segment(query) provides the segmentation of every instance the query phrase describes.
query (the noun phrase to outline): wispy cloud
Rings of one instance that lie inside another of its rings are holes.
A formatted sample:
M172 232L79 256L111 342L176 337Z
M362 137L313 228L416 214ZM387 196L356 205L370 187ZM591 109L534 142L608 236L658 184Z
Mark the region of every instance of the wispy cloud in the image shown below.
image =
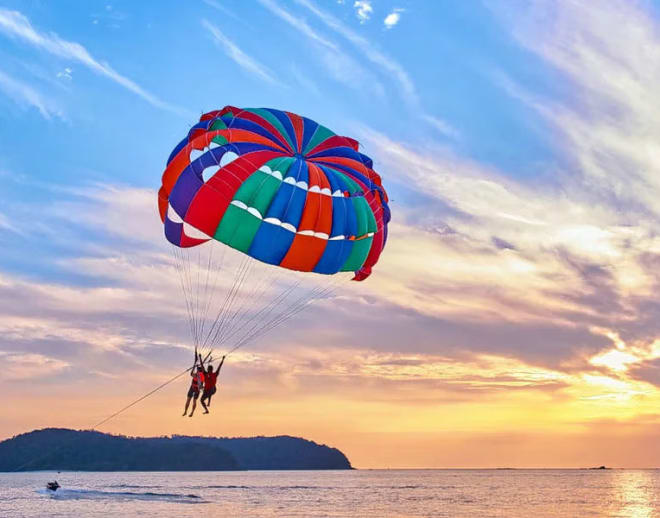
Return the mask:
M654 462L658 432L660 337L660 239L658 235L660 183L660 115L649 107L659 105L658 25L632 2L603 2L597 10L561 0L546 3L547 11L536 12L541 3L519 2L532 10L502 7L518 41L571 85L569 96L549 99L525 90L511 77L500 83L519 101L521 110L554 126L552 143L571 168L553 171L551 184L532 171L524 180L424 139L409 142L363 126L357 133L394 197L388 245L372 277L364 283L349 283L335 298L242 352L224 370L227 433L281 432L281 415L293 416L287 425L320 440L338 439L358 464L427 463L465 466L465 450L497 440L501 447L478 450L470 462L496 466L519 456L521 443L544 451L525 450L526 463L557 463L545 446L570 447L579 453L563 464ZM154 191L115 185L98 185L70 192L53 189L48 203L21 209L8 204L5 222L28 221L39 259L64 273L49 281L35 269L28 280L7 272L0 275L0 359L18 375L52 359L75 368L76 378L53 384L68 368L53 369L25 384L0 380L0 389L9 397L30 397L38 417L15 418L22 409L11 412L1 433L8 434L48 416L47 399L57 390L81 403L73 415L87 423L119 394L129 400L189 359L183 302L155 208ZM116 431L143 433L184 431L171 409L184 384L128 414ZM321 40L302 30L306 43L331 55L347 43L330 30L319 32ZM378 459L374 439L408 447L405 458ZM66 257L50 257L35 229L47 228ZM270 0L261 2L267 7L292 26L300 19ZM427 115L425 122L452 137L452 127ZM216 433L217 421L199 420L200 433ZM443 432L436 432L438 404L444 408ZM292 65L286 69L301 85L307 79ZM79 389L94 377L95 394ZM79 233L84 239L66 239L65 232ZM323 23L311 17L310 31ZM611 449L624 439L632 446ZM380 437L363 432L380 429ZM24 210L20 219L10 211Z
M318 7L310 0L296 0L296 2L306 8L316 16L328 27L340 34L358 48L368 60L379 67L388 74L392 75L400 87L404 100L413 104L418 104L418 97L415 86L405 69L395 60L374 47L367 39L361 36L348 27L334 16Z
M0 380L16 381L19 380L29 380L35 371L39 371L41 376L50 376L69 367L69 363L50 357L40 354L28 354L17 352L6 352L0 351L0 358L5 366L0 373Z
M280 6L273 0L258 0L261 4L290 25L294 27L309 39L327 48L335 51L339 50L337 45L329 40L323 37L307 23L304 19L295 16Z
M365 143L377 150L389 186L397 179L433 197L433 203L418 211L399 207L385 254L369 283L351 283L339 292L338 299L308 309L310 314L233 357L225 377L228 401L244 414L247 408L266 408L273 397L290 402L291 413L299 416L298 428L309 433L310 412L320 399L341 410L325 417L352 423L345 435L392 420L363 416L377 407L387 415L403 410L421 428L434 417L441 402L452 416L444 427L464 430L468 404L474 429L494 427L493 408L504 413L511 429L527 434L529 415L544 398L544 425L552 427L570 397L573 419L589 409L626 420L657 408L657 393L645 372L629 376L627 367L649 366L660 353L644 345L624 344L623 370L618 356L610 352L618 342L608 331L630 319L629 308L620 318L606 306L600 316L591 298L576 297L599 272L588 271L591 263L570 265L552 246L553 233L545 242L543 233L566 207L548 193L540 193L539 213L529 212L536 202L528 190L514 182L507 183L493 171L434 149L427 155L377 134L370 134ZM99 184L72 192L72 201L57 200L39 215L60 231L67 226L86 228L91 240L67 244L75 250L59 267L94 280L93 285L19 279L0 274L0 350L51 357L76 369L78 384L93 378L105 404L123 406L110 400L114 396L131 397L150 388L188 359L184 304L155 209L153 190ZM166 420L169 431L177 425L151 405L125 415L124 430L131 429L145 412ZM69 371L60 368L39 379L39 383L52 382ZM75 392L78 388L69 380L53 386ZM94 423L93 413L80 409L81 418ZM232 433L243 433L239 422L229 422ZM655 296L651 293L644 300L631 301L644 307ZM457 209L447 215L439 200ZM453 231L431 226L444 220ZM516 247L494 244L494 236ZM146 373L138 378L129 374L137 369ZM619 296L596 294L596 300ZM534 230L523 230L528 223L537 225ZM370 404L357 402L367 394ZM309 336L323 337L311 344ZM575 248L568 236L563 242Z
M232 16L236 16L236 14L230 9L223 5L218 1L214 0L202 0L205 4L228 15Z
M53 116L62 120L66 120L64 113L56 104L56 103L42 94L29 84L17 80L6 74L0 70L0 90L22 108L31 107L36 108L45 119L50 120Z
M224 51L227 56L247 72L259 78L272 84L282 84L274 78L270 70L264 65L260 63L255 59L248 55L243 51L231 40L221 32L219 28L203 18L201 24L210 33L215 43Z
M422 116L423 121L424 120L442 134L448 137L454 138L458 138L460 135L459 131L452 126L447 122L441 119L426 114Z
M338 44L321 35L302 18L294 15L283 8L273 0L258 0L262 5L303 35L307 37L312 49L317 49L326 71L337 81L348 87L361 91L367 91L380 97L384 97L384 89L381 83L351 56L342 50Z
M370 0L355 0L353 6L355 8L356 14L361 24L366 23L370 18L373 13L373 7Z
M235 20L239 21L242 24L247 26L248 24L245 19L237 14L230 8L224 5L218 0L202 0L204 4L208 5L210 7L219 11Z
M121 26L121 22L125 21L128 17L126 13L116 10L111 4L106 4L104 10L96 13L92 14L92 24L97 25L101 22L105 22L105 26L112 29L119 29Z
M535 1L525 9L515 13L505 9L501 12L503 21L521 44L545 61L574 85L569 102L561 103L527 92L508 76L508 90L518 99L536 111L563 136L566 151L576 158L585 188L599 191L604 196L616 199L629 210L642 207L660 216L657 198L660 187L660 163L656 158L660 152L660 114L648 107L660 105L660 92L656 86L660 80L660 41L657 21L642 8L642 3L613 0L604 3L595 11L578 2L560 1L552 14L552 23L545 23L548 6ZM635 31L620 33L623 26L635 27Z
M399 23L402 14L405 10L401 8L394 8L385 18L383 22L386 29L391 29Z
M65 67L65 68L56 74L56 77L70 81L73 79L72 74L72 69L68 67Z
M4 214L0 212L0 231L4 230L6 231L10 231L16 233L21 233L11 222L8 217Z
M85 47L76 42L64 40L54 33L43 33L36 30L31 24L28 18L18 11L13 11L0 7L0 31L10 37L17 39L60 58L80 63L94 72L106 77L142 98L155 107L179 114L188 115L187 111L163 101L130 79L117 72L107 63L101 62L94 58Z
M649 402L657 399L659 392L639 383L637 378L657 382L647 371L660 358L660 305L656 302L660 281L660 240L657 229L660 218L657 202L660 191L660 116L648 107L660 103L657 87L660 70L648 64L658 62L658 25L636 4L613 1L594 11L572 1L553 3L553 24L548 24L542 1L518 13L506 10L504 18L524 46L555 67L572 86L570 98L558 100L531 94L510 78L502 83L510 93L557 128L554 142L573 169L553 173L553 183L518 181L498 170L461 157L441 146L406 145L364 127L359 133L365 146L379 157L384 176L435 200L424 204L424 212L399 208L400 223L394 225L379 275L389 277L378 288L389 291L389 297L427 314L456 321L478 314L484 319L518 321L518 333L530 322L549 327L538 335L552 336L550 329L582 330L582 338L558 338L550 348L557 355L567 341L572 352L563 361L563 369L582 368L584 385L570 392L592 400L612 401L647 393ZM639 28L634 33L613 37L629 25ZM469 339L473 350L481 339ZM413 260L408 253L411 247L417 251ZM423 270L424 283L416 282ZM417 273L403 279L411 269Z
M355 32L330 13L321 9L311 0L294 0L311 12L328 27L342 36L361 51L368 61L377 66L381 71L394 79L398 85L402 99L412 107L416 116L425 121L447 137L458 138L460 133L447 122L425 112L421 105L415 84L404 67L393 58L387 55L374 46L369 40ZM392 27L399 21L400 15L405 9L395 8L386 19L385 25L389 29L388 22Z

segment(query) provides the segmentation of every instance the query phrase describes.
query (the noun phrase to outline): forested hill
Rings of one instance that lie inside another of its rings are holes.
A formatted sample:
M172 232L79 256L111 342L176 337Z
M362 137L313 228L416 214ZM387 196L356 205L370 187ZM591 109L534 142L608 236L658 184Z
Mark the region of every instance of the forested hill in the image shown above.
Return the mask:
M214 438L179 436L152 438L135 438L105 434L100 432L50 428L19 435L0 443L0 471L66 470L77 471L173 471L254 470L327 469L351 469L350 462L340 450L300 438L287 436L238 438Z

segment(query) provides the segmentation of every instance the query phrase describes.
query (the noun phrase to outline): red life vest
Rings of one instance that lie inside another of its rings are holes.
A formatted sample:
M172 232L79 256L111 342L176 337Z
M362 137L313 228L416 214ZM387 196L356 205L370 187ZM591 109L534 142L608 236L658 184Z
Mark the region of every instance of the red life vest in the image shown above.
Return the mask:
M217 376L218 378L218 373L216 372L208 373L210 372L205 372L204 377L204 387L206 391L210 390L216 386Z
M201 383L202 383L202 373L198 372L197 372L192 376L192 381L191 388L196 391L199 391Z

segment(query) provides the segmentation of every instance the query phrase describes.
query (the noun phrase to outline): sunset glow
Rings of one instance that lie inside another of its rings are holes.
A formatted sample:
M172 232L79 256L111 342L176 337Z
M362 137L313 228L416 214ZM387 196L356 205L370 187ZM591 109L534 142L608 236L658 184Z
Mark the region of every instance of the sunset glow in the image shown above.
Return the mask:
M393 216L385 249L370 279L345 283L287 323L230 356L222 372L210 416L180 417L189 381L184 377L103 426L102 431L130 435L296 435L340 448L356 467L657 467L660 463L660 52L660 16L657 2L606 0L594 6L570 0L497 3L447 8L433 2L381 5L360 16L348 2L256 0L232 5L242 21L228 17L211 2L163 4L160 14L126 1L68 16L64 7L11 1L0 9L0 358L0 439L46 426L87 428L189 366L193 355L179 281L158 214L156 194L168 154L203 112L226 106L272 106L304 114L358 140L387 187ZM649 495L639 494L638 516L651 516ZM643 481L622 479L620 492L637 491ZM297 38L290 37L292 19L298 24ZM430 67L429 48L438 49ZM257 43L267 34L272 46Z

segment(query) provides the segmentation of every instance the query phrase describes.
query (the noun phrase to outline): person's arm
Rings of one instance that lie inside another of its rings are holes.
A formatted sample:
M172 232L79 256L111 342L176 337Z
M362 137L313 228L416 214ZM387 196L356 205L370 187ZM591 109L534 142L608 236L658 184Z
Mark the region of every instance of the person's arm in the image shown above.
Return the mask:
M202 368L202 371L201 371L199 380L200 390L203 390L204 384L205 386L206 376L206 371L204 368L204 362L202 357L200 353L199 358L199 363Z
M222 367L226 356L223 356L220 363L219 364L215 372L219 374L220 370Z
M197 347L195 347L194 354L194 361L193 365L191 369L191 375L193 375L196 369L198 358L198 354Z

